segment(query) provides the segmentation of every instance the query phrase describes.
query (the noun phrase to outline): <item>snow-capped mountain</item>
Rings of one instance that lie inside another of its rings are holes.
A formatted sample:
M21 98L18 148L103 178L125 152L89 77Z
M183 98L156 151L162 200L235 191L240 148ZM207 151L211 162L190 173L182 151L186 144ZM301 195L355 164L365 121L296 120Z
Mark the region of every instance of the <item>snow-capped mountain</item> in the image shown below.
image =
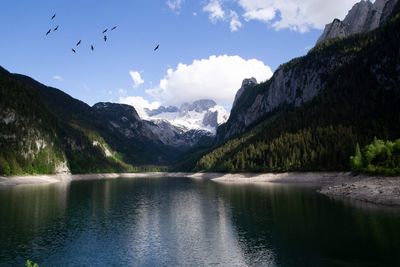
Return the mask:
M215 101L203 99L205 100L199 100L192 103L183 103L180 107L170 106L169 107L161 106L157 109L152 110L146 109L145 110L148 116L147 120L153 121L154 123L159 124L163 121L167 121L174 126L179 128L186 132L193 130L198 130L207 131L213 134L215 134L217 126L227 121L229 114L222 106L217 105Z

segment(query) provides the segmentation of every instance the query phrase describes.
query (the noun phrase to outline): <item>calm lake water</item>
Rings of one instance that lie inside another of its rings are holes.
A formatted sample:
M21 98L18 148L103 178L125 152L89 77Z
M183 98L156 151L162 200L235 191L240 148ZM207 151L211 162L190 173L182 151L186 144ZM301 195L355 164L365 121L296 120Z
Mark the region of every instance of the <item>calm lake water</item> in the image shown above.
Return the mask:
M381 209L370 205L332 200L315 192L315 188L290 185L229 185L206 181L199 181L181 178L129 179L82 181L65 184L27 186L0 189L0 266L23 266L25 259L31 259L43 266L282 266L400 266L400 212L395 209Z

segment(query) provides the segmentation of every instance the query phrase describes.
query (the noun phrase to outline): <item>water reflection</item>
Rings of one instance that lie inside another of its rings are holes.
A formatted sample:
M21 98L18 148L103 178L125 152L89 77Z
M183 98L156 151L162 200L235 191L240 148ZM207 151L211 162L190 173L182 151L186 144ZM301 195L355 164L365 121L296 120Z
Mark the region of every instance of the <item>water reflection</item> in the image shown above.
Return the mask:
M307 266L376 265L395 265L399 263L400 218L399 213L373 211L356 208L343 202L333 200L315 193L314 188L277 185L267 185L263 186L218 184L211 181L199 181L166 178L162 179L123 179L74 182L67 184L16 187L0 190L0 265L20 265L28 257L44 266L181 266L185 265L200 266L218 265L231 266Z
M225 193L225 198L232 206L233 222L237 227L240 236L248 249L247 254L253 254L253 249L269 243L274 252L277 266L313 266L325 265L340 266L344 265L353 266L367 266L398 265L400 261L398 253L400 246L400 218L398 213L365 209L356 209L348 203L333 201L326 197L315 193L315 188L310 188L282 185L225 185L220 188Z

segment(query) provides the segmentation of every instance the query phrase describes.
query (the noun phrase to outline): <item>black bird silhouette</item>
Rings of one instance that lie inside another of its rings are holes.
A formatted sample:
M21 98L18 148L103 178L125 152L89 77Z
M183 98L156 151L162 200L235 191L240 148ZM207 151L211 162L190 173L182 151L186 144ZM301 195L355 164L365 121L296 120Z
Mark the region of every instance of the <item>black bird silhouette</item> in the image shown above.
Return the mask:
M105 34L108 30L108 27L107 29L106 29L101 33Z
M115 30L118 26L114 26L111 30L111 31Z
M75 53L76 53L75 49L72 49L72 52Z
M56 14L54 14L51 19L52 21L56 16Z
M50 28L46 34L46 36L50 34L51 30Z
M58 25L57 27L53 29L53 31L57 31L59 27Z
M105 37L103 38L106 43L107 40L107 36L103 36Z
M95 46L91 45L91 50L94 51L94 47Z
M81 44L81 40L79 40L79 42L75 45L78 46Z
M154 49L154 51L158 50L159 49L159 45L157 45Z

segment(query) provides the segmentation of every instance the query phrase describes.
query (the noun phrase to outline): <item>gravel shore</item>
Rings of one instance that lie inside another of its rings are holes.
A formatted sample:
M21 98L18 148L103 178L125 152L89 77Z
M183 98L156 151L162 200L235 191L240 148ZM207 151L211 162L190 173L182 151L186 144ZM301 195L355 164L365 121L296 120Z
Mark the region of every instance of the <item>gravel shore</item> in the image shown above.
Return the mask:
M322 187L319 192L328 196L346 198L383 205L394 206L400 206L400 177L364 177L355 177L351 180Z

